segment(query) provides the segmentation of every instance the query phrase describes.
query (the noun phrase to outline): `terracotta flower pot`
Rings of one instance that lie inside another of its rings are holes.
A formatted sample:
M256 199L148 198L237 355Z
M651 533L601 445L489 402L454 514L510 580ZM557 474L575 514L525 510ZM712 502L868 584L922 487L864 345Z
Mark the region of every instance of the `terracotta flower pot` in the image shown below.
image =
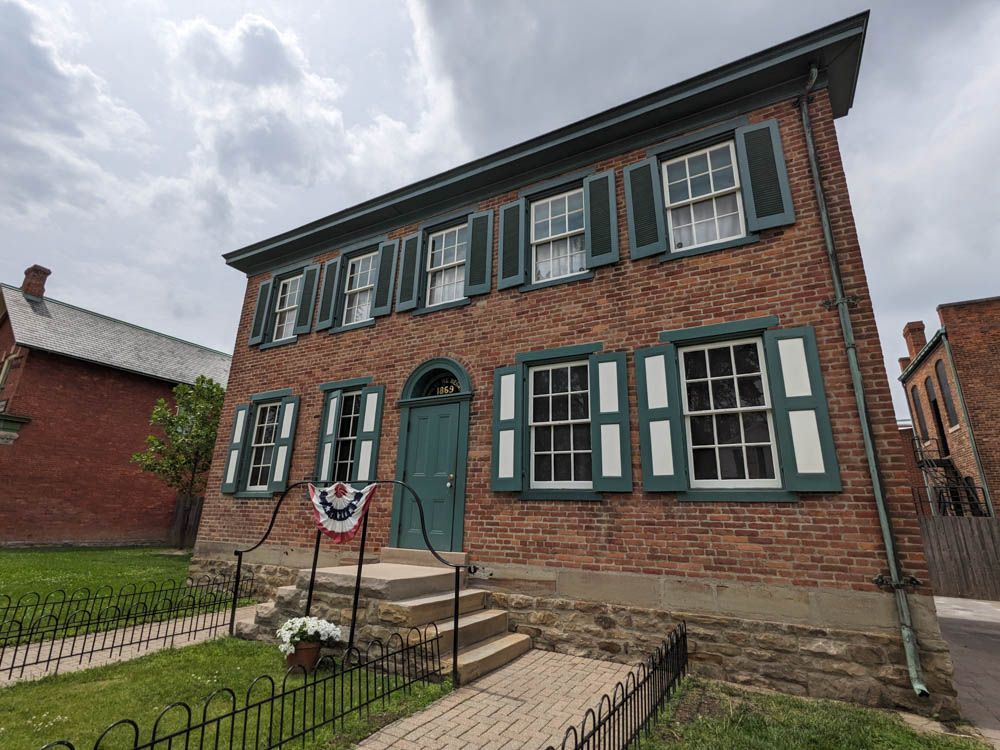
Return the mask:
M302 666L306 673L312 672L319 658L321 644L317 642L298 641L295 645L295 651L291 654L286 655L285 659L286 663L286 668L290 668L294 666Z

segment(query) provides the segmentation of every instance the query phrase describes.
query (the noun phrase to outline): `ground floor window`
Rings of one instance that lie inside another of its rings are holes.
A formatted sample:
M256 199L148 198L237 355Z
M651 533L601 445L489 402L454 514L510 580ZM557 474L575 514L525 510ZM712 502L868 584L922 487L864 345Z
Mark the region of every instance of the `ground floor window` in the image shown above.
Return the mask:
M247 490L267 490L270 480L280 407L279 403L260 404L257 409L251 442L250 466L247 486Z
M354 464L361 400L361 391L343 393L340 419L337 430L332 477L333 481L349 482Z
M529 414L531 466L531 486L539 488L560 488L589 489L592 485L592 454L589 403L589 370L587 361L531 367L529 371Z

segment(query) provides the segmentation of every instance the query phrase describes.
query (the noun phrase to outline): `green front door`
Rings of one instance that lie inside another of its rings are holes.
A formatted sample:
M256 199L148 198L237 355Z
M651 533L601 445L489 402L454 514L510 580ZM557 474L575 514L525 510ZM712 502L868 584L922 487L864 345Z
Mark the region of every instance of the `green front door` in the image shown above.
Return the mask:
M411 486L420 496L423 506L428 535L434 548L441 551L453 551L456 499L465 491L456 480L460 413L460 403L444 403L410 408L402 481ZM417 506L410 493L404 491L402 497L398 545L405 548L425 549Z

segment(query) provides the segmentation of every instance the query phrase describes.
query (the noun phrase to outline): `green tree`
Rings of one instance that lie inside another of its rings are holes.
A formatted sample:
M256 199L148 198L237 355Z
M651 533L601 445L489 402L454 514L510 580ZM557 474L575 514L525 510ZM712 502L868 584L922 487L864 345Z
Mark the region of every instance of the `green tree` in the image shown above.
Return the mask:
M159 399L153 409L149 423L162 428L162 436L153 434L146 437L146 451L132 455L131 460L141 466L142 470L156 474L167 484L187 496L195 496L204 491L207 472L211 463L225 391L223 387L210 378L200 375L193 385L179 384L173 389L175 406L171 407L165 399Z

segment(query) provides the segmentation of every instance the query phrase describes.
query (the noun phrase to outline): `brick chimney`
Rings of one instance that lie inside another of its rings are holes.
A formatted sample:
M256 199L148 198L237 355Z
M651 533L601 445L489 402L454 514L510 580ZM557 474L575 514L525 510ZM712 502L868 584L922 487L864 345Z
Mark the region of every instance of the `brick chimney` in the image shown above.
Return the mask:
M905 371L911 362L912 361L910 357L899 357L898 361L901 372Z
M917 354L926 344L925 328L923 322L919 321L910 321L904 327L903 332L903 336L906 342L910 358L915 358Z
M25 274L21 289L24 294L39 298L44 297L46 278L51 274L51 270L36 264L25 270Z

